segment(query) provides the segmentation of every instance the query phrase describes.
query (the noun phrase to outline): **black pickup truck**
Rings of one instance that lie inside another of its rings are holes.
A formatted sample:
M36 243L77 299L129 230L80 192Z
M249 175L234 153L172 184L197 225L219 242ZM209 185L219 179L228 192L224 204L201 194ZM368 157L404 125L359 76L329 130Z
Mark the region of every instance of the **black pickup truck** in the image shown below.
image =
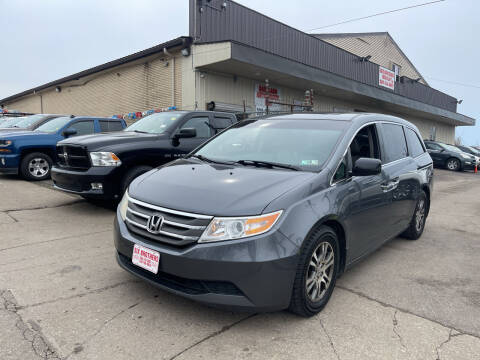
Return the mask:
M140 175L154 168L186 155L204 142L224 129L237 122L235 115L227 113L200 111L175 111L156 113L142 118L122 131L92 135L80 136L62 141L57 144L58 163L52 170L52 177L55 188L63 191L77 194L87 199L108 200L115 200L121 197L131 181Z

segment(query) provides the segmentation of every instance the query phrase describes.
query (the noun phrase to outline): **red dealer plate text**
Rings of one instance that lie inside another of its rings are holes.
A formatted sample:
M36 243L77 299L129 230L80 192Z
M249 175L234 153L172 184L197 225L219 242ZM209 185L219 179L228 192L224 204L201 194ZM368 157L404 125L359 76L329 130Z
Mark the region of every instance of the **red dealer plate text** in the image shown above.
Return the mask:
M158 271L160 257L160 253L156 251L152 250L136 244L134 247L132 257L132 263L149 271L157 275Z

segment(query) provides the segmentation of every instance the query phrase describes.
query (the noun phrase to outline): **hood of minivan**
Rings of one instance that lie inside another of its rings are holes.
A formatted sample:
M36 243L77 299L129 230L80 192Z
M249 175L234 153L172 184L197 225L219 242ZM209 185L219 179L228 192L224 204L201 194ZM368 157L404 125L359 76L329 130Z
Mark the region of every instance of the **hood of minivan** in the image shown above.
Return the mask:
M207 215L220 216L244 216L261 214L268 204L283 194L314 177L315 173L286 170L258 168L247 166L234 166L215 164L199 163L193 160L179 160L147 173L133 181L129 189L129 195L133 198L151 204L171 209Z
M90 150L94 150L107 147L113 145L123 144L142 141L149 141L157 138L160 136L165 136L167 135L152 134L136 133L138 132L117 131L119 132L104 133L94 134L74 137L60 141L58 145L72 144L86 146Z

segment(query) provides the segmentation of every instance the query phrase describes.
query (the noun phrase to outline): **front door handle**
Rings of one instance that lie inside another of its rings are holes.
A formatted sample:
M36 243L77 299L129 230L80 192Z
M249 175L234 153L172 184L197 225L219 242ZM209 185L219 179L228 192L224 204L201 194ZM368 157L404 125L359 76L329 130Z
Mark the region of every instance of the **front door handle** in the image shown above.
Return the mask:
M387 182L382 184L381 187L383 191L384 192L388 192L394 190L398 187L400 181L398 177L396 178L391 180Z

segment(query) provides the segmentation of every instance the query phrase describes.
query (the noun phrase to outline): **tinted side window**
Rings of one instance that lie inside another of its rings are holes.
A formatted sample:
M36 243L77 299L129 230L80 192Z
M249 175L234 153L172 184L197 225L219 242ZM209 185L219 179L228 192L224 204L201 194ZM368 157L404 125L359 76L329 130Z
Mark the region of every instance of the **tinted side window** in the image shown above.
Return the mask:
M415 157L416 157L424 153L424 149L421 142L416 133L412 130L408 128L404 128L405 130L405 134L407 141L408 148L410 156Z
M383 156L385 164L390 162L404 158L408 156L407 147L402 125L390 124L382 124L384 143L384 152Z
M344 157L337 170L333 177L332 182L333 183L340 181L347 178L348 176L348 164L347 157Z
M442 150L442 147L434 143L427 142L426 145L427 149L434 150Z
M94 133L94 122L93 120L89 120L87 121L81 121L73 123L72 125L67 128L70 129L75 129L77 132L74 136L86 135Z
M103 132L108 132L119 131L123 130L122 123L119 121L111 121L101 120L99 121L100 127L100 131Z
M214 120L214 124L216 132L217 133L228 127L233 124L234 120L230 118L220 117L215 117Z
M208 138L211 136L210 129L211 126L208 117L196 117L189 120L181 127L182 129L187 128L196 128L197 138Z

